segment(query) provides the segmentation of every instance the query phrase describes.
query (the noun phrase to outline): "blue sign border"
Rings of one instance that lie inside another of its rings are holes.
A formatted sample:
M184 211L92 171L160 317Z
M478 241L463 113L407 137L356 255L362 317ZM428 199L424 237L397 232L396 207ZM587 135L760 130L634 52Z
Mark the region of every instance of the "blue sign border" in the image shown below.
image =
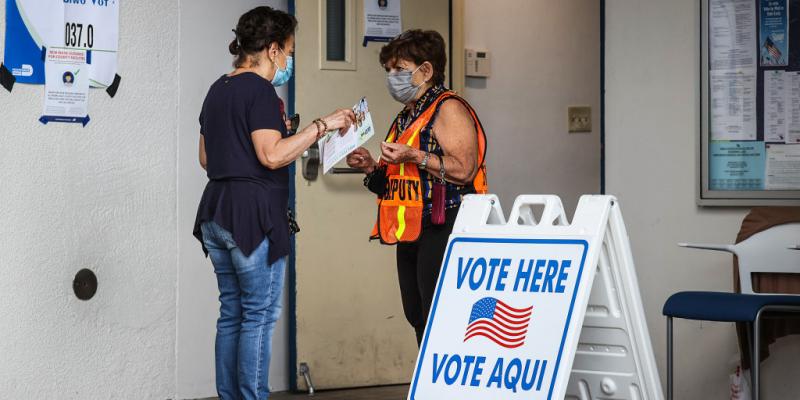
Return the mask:
M583 253L571 300L557 357L553 376L548 393L547 399L551 399L555 385L568 329L570 324L579 287L581 280L589 245L586 240L536 239L517 239L456 237L449 244L437 285L437 289L428 320L417 363L415 375L411 384L410 395L410 400L415 400L415 395L423 360L424 360L429 336L436 312L440 294L440 289L442 286L447 272L447 268L452 250L454 245L459 242L474 243L503 243L526 244L550 244L583 245Z

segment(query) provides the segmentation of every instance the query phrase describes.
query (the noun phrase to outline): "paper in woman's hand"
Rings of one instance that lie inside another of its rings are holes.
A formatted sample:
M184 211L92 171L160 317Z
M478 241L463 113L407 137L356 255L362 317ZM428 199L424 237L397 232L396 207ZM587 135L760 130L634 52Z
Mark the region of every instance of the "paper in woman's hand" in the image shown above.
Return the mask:
M338 131L331 131L321 138L318 143L323 163L323 172L327 174L333 167L333 166L341 161L350 153L370 139L374 134L374 130L373 123L366 98L362 98L353 108L356 118L356 123L352 125L344 135L340 135Z

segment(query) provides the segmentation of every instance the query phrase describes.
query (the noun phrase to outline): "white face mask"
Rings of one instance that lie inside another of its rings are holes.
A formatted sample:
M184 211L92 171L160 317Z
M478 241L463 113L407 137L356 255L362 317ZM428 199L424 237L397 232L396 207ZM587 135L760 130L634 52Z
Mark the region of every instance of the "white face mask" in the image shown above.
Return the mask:
M421 64L413 71L401 70L387 73L386 80L387 87L391 96L397 101L401 103L406 104L414 100L418 91L424 84L424 82L418 86L414 86L412 82L413 74L417 72L421 67Z

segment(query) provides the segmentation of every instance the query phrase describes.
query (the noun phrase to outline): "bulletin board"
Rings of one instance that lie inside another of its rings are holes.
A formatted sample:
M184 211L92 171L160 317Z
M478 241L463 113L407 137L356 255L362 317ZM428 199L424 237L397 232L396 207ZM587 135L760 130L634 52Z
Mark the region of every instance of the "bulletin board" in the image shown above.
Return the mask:
M699 205L711 206L797 205L800 200L800 0L701 0L701 130L699 159L700 183L697 199Z

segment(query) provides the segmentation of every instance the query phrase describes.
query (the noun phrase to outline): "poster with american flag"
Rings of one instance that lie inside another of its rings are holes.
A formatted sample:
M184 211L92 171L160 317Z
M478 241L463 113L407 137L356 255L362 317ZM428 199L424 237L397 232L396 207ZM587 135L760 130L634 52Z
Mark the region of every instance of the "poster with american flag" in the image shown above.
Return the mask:
M760 65L769 67L776 66L788 66L789 45L788 18L788 0L759 0L759 41Z

